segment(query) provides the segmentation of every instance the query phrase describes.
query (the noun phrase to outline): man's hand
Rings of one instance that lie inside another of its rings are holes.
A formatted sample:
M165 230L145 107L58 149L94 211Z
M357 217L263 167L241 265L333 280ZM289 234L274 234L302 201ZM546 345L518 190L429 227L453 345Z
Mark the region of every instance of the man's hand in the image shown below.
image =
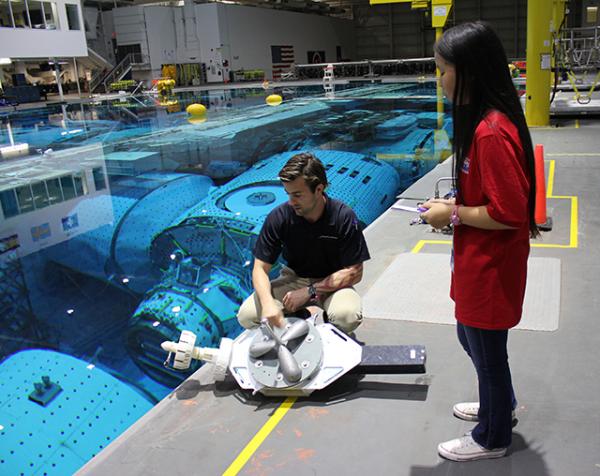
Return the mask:
M283 312L275 302L271 302L266 306L262 308L262 312L261 319L268 319L270 326L283 327L285 323Z
M305 287L292 291L288 292L283 298L282 302L286 310L290 312L294 312L302 307L309 301L310 297L308 293L308 289Z

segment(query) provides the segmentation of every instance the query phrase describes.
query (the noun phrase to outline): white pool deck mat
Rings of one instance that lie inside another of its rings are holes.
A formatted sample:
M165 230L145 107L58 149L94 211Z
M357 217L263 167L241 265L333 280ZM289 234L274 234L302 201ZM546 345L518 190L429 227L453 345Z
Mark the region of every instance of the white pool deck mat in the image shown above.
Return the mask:
M399 320L428 323L455 324L453 303L449 297L450 281L450 258L448 254L404 253L397 256L363 297L363 311L365 318ZM528 263L528 276L522 320L515 329L543 331L554 331L558 329L560 309L561 267L560 259L552 258L530 257Z

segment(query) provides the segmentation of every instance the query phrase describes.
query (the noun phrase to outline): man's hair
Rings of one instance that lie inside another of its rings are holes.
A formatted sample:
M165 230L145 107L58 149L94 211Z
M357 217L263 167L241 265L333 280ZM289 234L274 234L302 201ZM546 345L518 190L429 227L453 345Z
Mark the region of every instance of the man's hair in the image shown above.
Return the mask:
M324 165L317 157L310 153L303 152L295 155L289 159L279 173L279 177L282 182L291 182L302 176L313 193L320 183L326 188L328 184Z

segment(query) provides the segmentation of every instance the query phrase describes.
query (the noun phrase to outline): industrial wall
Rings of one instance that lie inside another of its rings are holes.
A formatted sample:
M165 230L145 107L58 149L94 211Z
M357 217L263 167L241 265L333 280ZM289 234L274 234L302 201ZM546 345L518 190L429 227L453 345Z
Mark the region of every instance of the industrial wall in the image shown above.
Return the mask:
M149 55L149 50L147 38L146 23L143 6L132 6L128 7L116 8L112 10L114 30L118 46L140 45L141 53L145 55Z
M208 82L220 82L229 80L229 72L241 69L263 69L269 79L273 75L271 46L287 46L292 55L294 63L304 64L317 57L321 62L337 60L338 52L348 59L354 56L354 27L352 21L323 16L226 4L208 3L199 5L188 4L182 7L140 6L117 8L112 11L118 47L138 45L142 54L149 57L152 70L150 77L159 77L161 64L205 63Z
M414 58L434 55L432 49L435 38L435 32L431 25L429 13L424 10L411 10L410 3L371 5L366 1L353 6L353 15L356 34L356 59ZM482 20L490 22L499 34L509 58L525 58L527 11L527 0L459 0L455 2L446 27L467 21Z
M350 58L355 55L355 46L353 26L351 21L324 16L312 15L287 11L222 4L218 4L220 30L225 55L228 49L232 69L262 69L272 78L272 67L271 46L291 46L293 50L294 64L308 64L312 58L317 57L323 62L337 62L338 46L343 57ZM313 53L309 58L309 52Z

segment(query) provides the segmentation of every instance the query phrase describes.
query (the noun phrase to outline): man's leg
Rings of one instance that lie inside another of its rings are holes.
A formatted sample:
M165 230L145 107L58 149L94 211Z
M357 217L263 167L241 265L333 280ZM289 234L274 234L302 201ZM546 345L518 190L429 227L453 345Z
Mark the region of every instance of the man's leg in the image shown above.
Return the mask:
M362 304L361 299L357 292L352 288L343 288L333 293L326 298L323 304L323 308L327 314L328 320L335 326L344 332L349 333L356 329L362 322Z
M277 304L283 309L282 299L287 292L308 286L310 280L298 277L290 268L284 267L279 276L271 282L271 286L272 294ZM255 293L252 293L242 304L237 314L238 322L246 329L257 327L260 323L261 308L259 300Z

